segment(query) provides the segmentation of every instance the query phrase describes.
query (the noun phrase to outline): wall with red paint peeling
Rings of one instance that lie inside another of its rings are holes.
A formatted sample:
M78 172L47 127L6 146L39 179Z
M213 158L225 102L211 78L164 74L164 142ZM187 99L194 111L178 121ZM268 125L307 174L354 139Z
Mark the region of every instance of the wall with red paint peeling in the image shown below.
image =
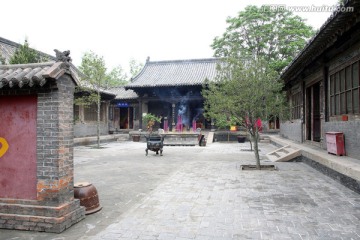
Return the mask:
M36 132L37 110L37 96L33 95L28 96L0 96L0 137L5 138L9 146L7 151L0 157L0 198L31 199L36 200L37 196L37 163L36 146L37 136Z

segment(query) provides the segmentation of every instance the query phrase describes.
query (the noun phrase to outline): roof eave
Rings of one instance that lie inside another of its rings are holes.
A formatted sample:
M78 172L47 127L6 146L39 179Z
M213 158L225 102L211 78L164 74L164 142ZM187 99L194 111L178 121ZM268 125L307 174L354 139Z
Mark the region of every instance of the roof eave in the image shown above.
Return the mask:
M324 53L329 46L328 45L324 46L324 42L320 39L325 37L326 31L331 27L336 24L341 25L335 21L342 21L338 19L342 17L343 15L345 19L344 14L350 14L348 13L339 11L335 11L327 20L313 38L309 40L307 44L304 48L292 61L283 71L280 77L286 83L297 77L299 71L297 71L297 74L293 74L299 67L303 69L302 62L308 62L314 59ZM351 6L352 3L354 8L356 10L356 0L347 0L344 6L347 7ZM341 26L336 26L334 27L338 28ZM334 38L336 34L331 36ZM306 65L310 63L306 63Z

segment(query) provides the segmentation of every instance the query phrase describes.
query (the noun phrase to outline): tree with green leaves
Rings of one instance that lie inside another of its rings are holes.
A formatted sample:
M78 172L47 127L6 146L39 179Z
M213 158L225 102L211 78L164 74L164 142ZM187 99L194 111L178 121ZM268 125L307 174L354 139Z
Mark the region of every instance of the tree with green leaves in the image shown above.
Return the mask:
M27 40L25 40L24 45L22 45L16 49L14 54L12 56L9 61L10 64L21 64L34 63L38 63L46 60L35 50L29 47L29 44Z
M253 143L257 169L261 169L258 145L259 139L259 119L268 120L270 116L279 116L285 112L286 106L285 95L281 92L283 84L277 78L278 74L268 65L267 61L262 58L253 58L243 59L232 59L228 58L227 61L219 65L218 74L216 81L207 83L207 87L203 89L202 94L205 100L205 115L210 118L220 119L224 122L224 117L229 121L236 122L247 131Z
M142 69L144 65L143 63L139 62L132 58L132 60L131 58L129 62L130 72L131 78L135 77Z
M237 17L229 17L226 21L228 26L224 34L220 37L216 37L213 42L212 47L215 51L215 57L247 58L254 56L258 58L260 57L267 61L270 67L277 72L280 73L304 47L306 43L314 34L314 30L310 26L306 25L302 18L285 9L279 8L273 9L268 4L260 7L254 6L247 6L244 11L239 12Z
M0 65L6 64L4 63L6 62L4 57L3 57L1 53L0 54Z
M95 103L97 107L97 143L98 149L100 146L100 126L101 96L101 92L112 87L126 84L126 78L121 67L116 68L108 72L106 67L104 58L98 55L93 52L88 52L83 55L81 64L78 69L82 72L81 87L77 89L78 92L82 92L82 97L75 99L75 104L80 105L87 107Z
M114 87L123 86L127 84L128 82L128 77L123 68L119 65L111 70L107 75L107 77L104 82L103 87L105 89L109 89Z

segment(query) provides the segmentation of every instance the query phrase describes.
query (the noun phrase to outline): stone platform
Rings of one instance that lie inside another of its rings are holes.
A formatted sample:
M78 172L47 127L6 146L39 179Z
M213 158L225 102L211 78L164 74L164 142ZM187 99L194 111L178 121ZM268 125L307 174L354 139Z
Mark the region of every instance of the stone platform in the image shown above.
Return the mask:
M164 136L164 146L194 146L199 145L199 135L201 134L205 135L204 133L184 132L178 133L180 132L170 132L166 133L162 133L159 135ZM133 136L139 135L140 137L140 142L146 142L146 140L145 136L149 135L149 133L147 132L131 132L130 135L130 139L133 139L132 135Z

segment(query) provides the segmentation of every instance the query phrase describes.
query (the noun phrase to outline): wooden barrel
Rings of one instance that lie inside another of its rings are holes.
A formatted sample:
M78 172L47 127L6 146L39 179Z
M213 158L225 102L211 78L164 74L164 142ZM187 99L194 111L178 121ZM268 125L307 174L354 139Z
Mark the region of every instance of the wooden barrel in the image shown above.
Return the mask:
M97 189L96 190L95 186L90 183L86 182L79 182L74 184L74 198L79 199L80 201L80 205L85 207L86 212L84 213L87 214L91 214L96 212L102 209L100 205Z

